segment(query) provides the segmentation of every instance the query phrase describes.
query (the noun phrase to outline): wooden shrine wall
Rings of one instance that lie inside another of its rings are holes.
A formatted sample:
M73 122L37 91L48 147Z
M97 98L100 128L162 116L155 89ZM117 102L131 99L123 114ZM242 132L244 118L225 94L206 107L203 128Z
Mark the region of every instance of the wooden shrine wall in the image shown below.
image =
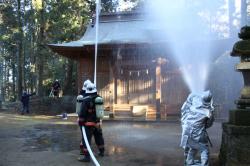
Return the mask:
M104 99L106 106L110 106L113 104L151 104L155 104L155 96L156 90L155 86L156 75L155 70L156 65L152 62L152 56L146 55L129 54L127 51L126 55L122 56L122 59L118 59L114 58L112 54L98 57L97 72L97 86L98 92ZM165 107L171 111L178 112L181 106L185 100L188 94L188 90L176 65L170 61L168 63L162 66L161 89L161 103L167 106ZM94 69L94 59L87 57L80 60L79 67L79 71L78 81L79 89L83 88L82 87L83 80L90 79L93 81Z

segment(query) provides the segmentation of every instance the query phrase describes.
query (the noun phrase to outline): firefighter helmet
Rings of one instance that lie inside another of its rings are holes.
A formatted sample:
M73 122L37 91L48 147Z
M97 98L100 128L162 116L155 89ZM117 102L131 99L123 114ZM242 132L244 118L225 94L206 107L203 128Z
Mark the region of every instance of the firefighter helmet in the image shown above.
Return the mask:
M88 79L85 81L84 81L83 85L82 90L85 90L86 92L87 85L91 83L92 82Z
M95 84L91 83L90 82L87 86L86 91L87 94L92 94L97 92L97 90Z

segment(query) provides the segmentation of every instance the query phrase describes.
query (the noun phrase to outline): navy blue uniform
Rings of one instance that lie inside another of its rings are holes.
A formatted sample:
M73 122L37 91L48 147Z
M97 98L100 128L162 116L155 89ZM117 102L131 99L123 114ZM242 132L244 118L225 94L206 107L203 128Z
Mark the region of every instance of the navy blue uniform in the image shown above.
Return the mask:
M61 87L59 82L57 81L55 81L52 86L53 88L53 93L55 97L58 97L59 96L59 92Z
M100 119L96 117L95 103L94 102L95 98L99 96L95 93L84 97L83 103L82 104L81 111L79 115L79 123L80 127L83 126L84 126L89 144L91 144L92 135L94 138L99 150L99 155L102 156L104 155L104 141L102 131L100 124ZM83 154L87 157L89 157L89 154L83 138L82 137L83 149Z
M22 94L21 101L23 105L23 108L21 113L24 114L24 112L29 113L29 100L30 96L35 95L35 93L29 94L26 92L25 92Z

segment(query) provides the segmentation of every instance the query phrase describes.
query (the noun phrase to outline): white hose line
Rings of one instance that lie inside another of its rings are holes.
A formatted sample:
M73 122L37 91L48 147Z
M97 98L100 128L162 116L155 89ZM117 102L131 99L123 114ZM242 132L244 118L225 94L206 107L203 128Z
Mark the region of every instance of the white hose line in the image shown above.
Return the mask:
M98 48L98 37L99 33L98 35L99 31L98 33L99 29L99 13L100 5L99 7L100 3L100 0L96 0L96 13L95 28L96 28L95 35L95 57L94 68L95 66L94 71L94 83L97 87L97 81L96 77L97 73L97 64Z
M82 131L85 143L85 144L87 147L87 149L90 155L93 162L94 162L95 166L100 166L100 165L96 159L90 147L86 134L85 128L86 127L82 126Z

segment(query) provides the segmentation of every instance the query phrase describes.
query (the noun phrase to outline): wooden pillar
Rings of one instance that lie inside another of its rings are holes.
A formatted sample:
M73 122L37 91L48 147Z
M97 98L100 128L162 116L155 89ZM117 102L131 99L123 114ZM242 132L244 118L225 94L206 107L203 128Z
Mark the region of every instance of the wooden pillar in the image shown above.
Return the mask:
M126 93L127 99L127 103L128 105L130 100L129 91L129 78L126 74Z
M160 116L160 111L162 99L161 91L162 79L162 73L161 75L162 65L163 65L168 61L164 58L159 57L158 59L157 57L156 64L156 80L155 78L156 82L155 84L156 88L156 95L155 93L156 101L156 119L160 120L158 119L162 118Z
M115 82L115 76L113 66L111 61L109 61L109 81L110 79L109 88L109 95L110 101L109 99L110 105L111 106L113 106L115 95L114 97L115 91L115 84L114 86Z
M114 78L114 103L117 104L117 84L118 86L117 81L117 76L115 73Z
M156 100L160 100L161 102L161 66L162 65L158 64L156 66L156 85L155 83L156 87L156 92L155 97L156 95Z
M159 57L158 59L157 57L156 64L156 101L157 99L160 100L160 104L162 101L161 89L162 79L162 73L161 75L162 65L163 65L167 63L167 60L164 58Z

